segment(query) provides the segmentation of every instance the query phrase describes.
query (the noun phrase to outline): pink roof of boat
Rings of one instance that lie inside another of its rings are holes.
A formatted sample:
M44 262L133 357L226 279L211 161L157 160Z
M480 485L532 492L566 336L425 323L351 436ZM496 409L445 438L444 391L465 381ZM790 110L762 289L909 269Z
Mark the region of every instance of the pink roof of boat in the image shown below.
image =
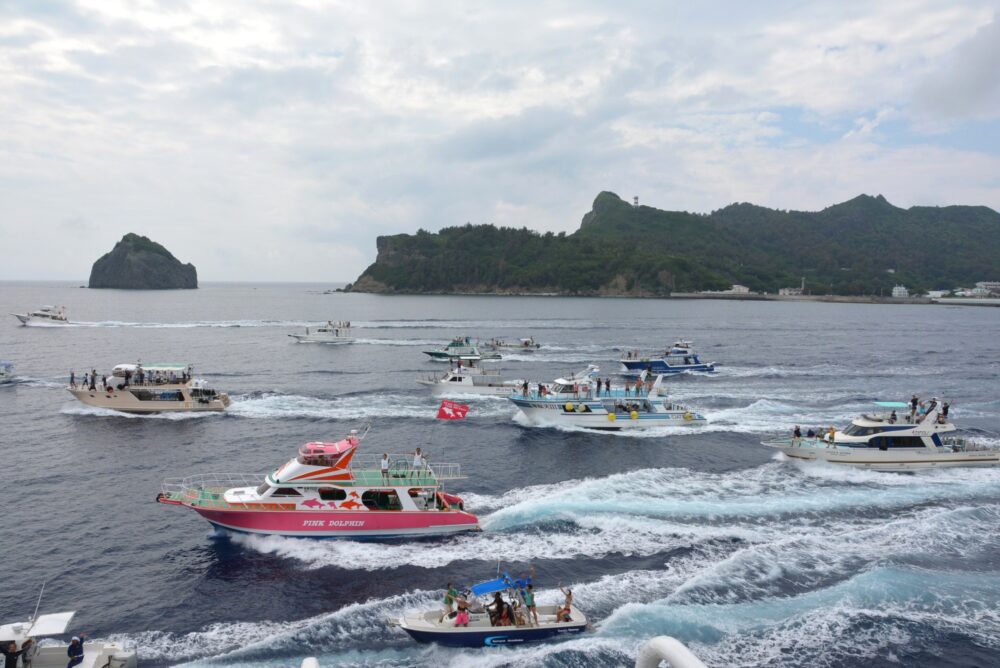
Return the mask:
M355 438L348 438L335 443L325 442L309 442L300 448L300 454L305 455L338 455L346 453L357 446L361 442Z

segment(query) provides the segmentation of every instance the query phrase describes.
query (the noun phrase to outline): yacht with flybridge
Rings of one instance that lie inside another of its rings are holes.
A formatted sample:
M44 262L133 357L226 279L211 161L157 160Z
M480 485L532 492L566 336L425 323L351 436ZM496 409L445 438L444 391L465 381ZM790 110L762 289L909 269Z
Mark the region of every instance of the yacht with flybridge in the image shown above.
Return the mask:
M875 402L880 411L861 415L842 430L831 429L825 433L776 437L761 443L777 449L793 460L820 461L880 471L904 471L951 467L988 467L1000 465L1000 450L959 436L957 427L949 420L949 403L934 397L918 411L916 403L885 401Z

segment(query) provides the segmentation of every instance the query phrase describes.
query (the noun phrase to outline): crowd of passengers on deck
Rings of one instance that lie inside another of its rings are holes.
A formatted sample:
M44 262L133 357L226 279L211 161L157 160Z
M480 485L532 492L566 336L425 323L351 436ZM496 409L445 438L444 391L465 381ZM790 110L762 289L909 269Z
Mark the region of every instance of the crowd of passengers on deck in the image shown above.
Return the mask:
M115 384L115 375L110 378L106 375L101 375L99 385L96 369L82 374L78 385L75 371L70 371L70 387L87 389L94 391L99 388L105 391L110 391L116 388L120 390L130 387L137 386L148 387L169 384L185 384L191 380L191 376L185 368L179 375L172 370L168 372L158 371L146 372L141 366L134 373L130 370L126 370L122 376L117 376L124 382Z
M488 613L491 627L518 626L537 626L541 623L538 615L533 584L529 582L525 585L511 590L506 601L501 592L495 592L492 602L484 605L468 590L461 594L449 581L444 597L445 609L438 622L442 623L447 619L454 619L454 627L468 627L471 613ZM554 623L572 622L573 591L560 585L559 589L564 594L564 604L556 610ZM525 578L520 584L531 578Z
M909 403L910 410L900 419L894 408L888 416L875 416L863 415L865 419L874 422L884 422L888 424L921 424L931 412L937 408L939 401L936 396L928 401L921 401L918 395L914 394ZM821 428L815 429L809 428L804 436L807 439L818 439L831 444L835 442L836 429L832 425L826 430ZM936 424L947 424L950 408L950 402L943 402L936 418ZM799 442L803 439L803 434L799 425L795 425L793 432L793 442ZM851 435L847 429L843 433Z

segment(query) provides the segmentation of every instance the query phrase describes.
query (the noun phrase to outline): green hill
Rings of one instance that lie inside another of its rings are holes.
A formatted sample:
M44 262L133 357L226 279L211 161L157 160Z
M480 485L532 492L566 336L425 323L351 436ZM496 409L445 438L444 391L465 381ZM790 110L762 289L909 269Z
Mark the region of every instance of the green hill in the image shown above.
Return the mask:
M803 277L811 293L850 295L890 294L893 285L903 283L913 290L946 289L1000 276L1000 214L986 207L961 206L897 208L883 198L864 195L817 212L779 211L741 202L705 215L630 205L611 192L601 192L575 234L538 233L530 230L478 225L445 228L435 234L425 232L378 237L378 258L349 289L356 291L417 293L490 292L546 292L587 295L667 295L672 292L724 289L737 282L757 291L775 292L782 287L799 285Z
M161 245L143 236L129 233L120 240L111 251L100 258L93 265L89 281L89 288L146 289L197 289L197 270L191 263L183 264Z

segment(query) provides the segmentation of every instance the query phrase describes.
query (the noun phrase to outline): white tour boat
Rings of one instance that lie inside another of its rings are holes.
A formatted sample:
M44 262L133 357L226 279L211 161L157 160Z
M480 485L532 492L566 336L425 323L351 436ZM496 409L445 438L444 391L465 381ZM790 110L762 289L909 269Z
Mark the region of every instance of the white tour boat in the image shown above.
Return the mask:
M46 641L44 645L39 644L40 639L56 636L65 635L75 611L37 615L37 611L28 621L8 623L0 626L0 643L15 642L17 652L23 651L26 641L30 640L27 651L20 655L21 665L37 668L64 668L67 664L68 650L71 643L58 643ZM82 646L82 662L78 664L78 668L135 668L137 661L135 650L126 648L119 643L104 641L92 641L75 637L78 647Z
M523 386L524 380L504 379L499 372L470 366L458 366L439 376L417 379L417 383L430 389L433 396L464 395L479 395L507 397Z
M328 322L318 327L307 327L304 334L289 334L287 335L300 343L347 344L355 341L352 330L350 321Z
M791 459L810 461L820 461L880 471L899 471L951 467L984 467L1000 465L1000 450L973 443L956 435L958 430L948 417L948 404L935 398L930 400L925 414L920 415L911 409L911 405L903 402L875 402L884 412L872 415L863 415L853 420L851 425L842 430L835 429L816 435L776 437L762 442L767 446L778 449Z
M659 393L663 377L659 374L651 385L646 382L647 374L643 373L636 383L608 387L595 378L600 369L591 364L586 371L575 374L570 378L561 378L554 381L551 387L540 384L537 390L520 391L508 397L533 426L552 426L559 425L602 430L621 430L642 429L657 426L699 426L708 423L704 416L684 406L672 402Z
M65 313L65 307L45 306L41 306L38 310L22 314L13 314L23 325L36 324L68 324L69 321Z
M6 361L0 361L0 383L4 383L13 382L14 378L14 367L13 363Z
M424 352L433 361L454 363L458 361L471 362L486 360L498 360L502 358L498 352L483 352L478 345L474 344L471 338L467 337L457 337L443 348Z
M86 405L132 413L223 411L232 403L228 394L219 392L209 386L205 380L193 378L193 366L184 364L138 364L118 364L105 384L92 373L76 380L76 384L71 385L66 389L77 399Z

